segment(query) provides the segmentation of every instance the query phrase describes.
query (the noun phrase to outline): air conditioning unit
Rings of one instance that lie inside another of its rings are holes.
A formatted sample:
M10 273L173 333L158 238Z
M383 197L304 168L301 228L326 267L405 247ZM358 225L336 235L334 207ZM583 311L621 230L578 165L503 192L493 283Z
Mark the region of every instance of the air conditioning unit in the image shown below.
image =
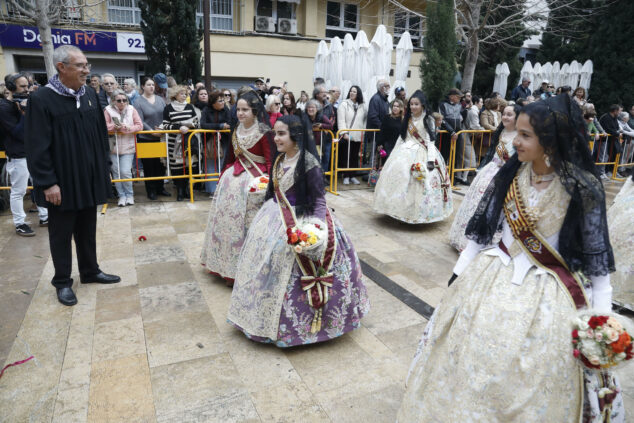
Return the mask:
M279 33L288 34L297 34L297 22L295 19L281 18L279 19L278 20L278 31Z
M275 19L271 17L261 16L255 16L255 30L259 32L275 32Z

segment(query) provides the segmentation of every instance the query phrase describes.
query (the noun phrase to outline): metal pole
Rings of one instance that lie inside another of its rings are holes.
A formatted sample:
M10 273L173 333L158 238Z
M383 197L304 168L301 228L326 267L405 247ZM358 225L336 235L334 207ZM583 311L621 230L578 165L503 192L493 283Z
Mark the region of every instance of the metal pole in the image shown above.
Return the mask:
M204 23L203 28L204 36L204 74L205 86L209 93L211 90L211 74L210 51L210 4L211 0L203 0L203 19Z

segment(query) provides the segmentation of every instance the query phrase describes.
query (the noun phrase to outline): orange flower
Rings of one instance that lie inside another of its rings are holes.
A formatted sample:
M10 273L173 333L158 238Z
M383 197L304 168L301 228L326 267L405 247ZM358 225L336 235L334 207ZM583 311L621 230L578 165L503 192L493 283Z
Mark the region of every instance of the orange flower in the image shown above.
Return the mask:
M297 234L296 233L292 233L289 237L291 244L294 244L298 242L299 240L299 238Z
M264 177L260 177L260 182L263 183L268 183L268 178Z
M305 242L307 241L309 237L308 238L308 234L302 232L299 237L301 241Z
M628 333L624 332L620 336L617 341L616 341L609 345L611 346L613 351L618 354L624 352L626 349L631 343L631 339Z

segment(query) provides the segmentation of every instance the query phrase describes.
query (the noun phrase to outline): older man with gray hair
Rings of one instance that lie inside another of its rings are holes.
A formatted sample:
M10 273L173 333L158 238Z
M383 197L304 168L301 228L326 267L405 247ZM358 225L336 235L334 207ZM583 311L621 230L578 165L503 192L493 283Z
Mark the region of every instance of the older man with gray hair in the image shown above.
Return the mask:
M98 94L99 99L99 103L102 109L104 109L109 105L111 100L111 96L114 90L118 88L118 84L114 75L110 73L105 73L102 77L103 82L102 84L103 88Z
M53 56L57 74L50 78L48 84L31 95L25 117L25 142L28 167L33 181L35 200L38 205L48 207L49 213L49 237L50 249L55 272L52 282L56 289L58 299L62 304L70 306L78 303L72 288L72 241L74 237L81 283L115 283L121 281L118 276L105 274L99 268L96 252L96 237L97 205L106 203L110 189L109 144L105 118L94 89L85 85L91 67L81 50L71 45L62 45L55 49Z
M530 92L529 86L531 82L530 78L526 77L522 77L521 84L516 87L512 90L511 97L513 101L517 102L517 100L521 98L526 99L531 95L531 90Z
M388 96L390 89L390 82L384 79L377 80L377 92L371 97L368 108L367 122L366 129L380 129L383 118L389 114L389 107Z

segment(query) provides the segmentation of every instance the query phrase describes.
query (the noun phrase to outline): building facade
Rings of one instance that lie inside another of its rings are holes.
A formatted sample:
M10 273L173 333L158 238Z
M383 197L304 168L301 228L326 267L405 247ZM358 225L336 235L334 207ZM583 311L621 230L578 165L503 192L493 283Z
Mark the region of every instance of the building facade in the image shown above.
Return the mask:
M407 91L411 93L421 85L418 67L421 57L424 5L424 1L356 0L335 1L323 0L208 0L210 4L210 51L212 80L220 87L235 88L246 83L252 83L256 77L270 78L273 85L280 85L286 82L289 89L296 92L312 89L314 57L320 40L351 33L355 37L358 31L363 30L370 41L378 25L385 25L394 38L395 46L404 30L410 32L415 48L407 81ZM74 44L84 50L96 73L111 72L120 80L127 77L138 79L144 74L145 55L143 38L139 28L140 14L137 0L105 0L92 7L69 7L60 24L53 31L55 44ZM44 65L40 47L37 40L37 30L4 0L0 0L0 10L4 23L0 25L0 44L2 51L0 62L0 74L21 71L29 71L45 79ZM202 0L199 1L198 26L202 27ZM72 0L71 4L82 4Z

